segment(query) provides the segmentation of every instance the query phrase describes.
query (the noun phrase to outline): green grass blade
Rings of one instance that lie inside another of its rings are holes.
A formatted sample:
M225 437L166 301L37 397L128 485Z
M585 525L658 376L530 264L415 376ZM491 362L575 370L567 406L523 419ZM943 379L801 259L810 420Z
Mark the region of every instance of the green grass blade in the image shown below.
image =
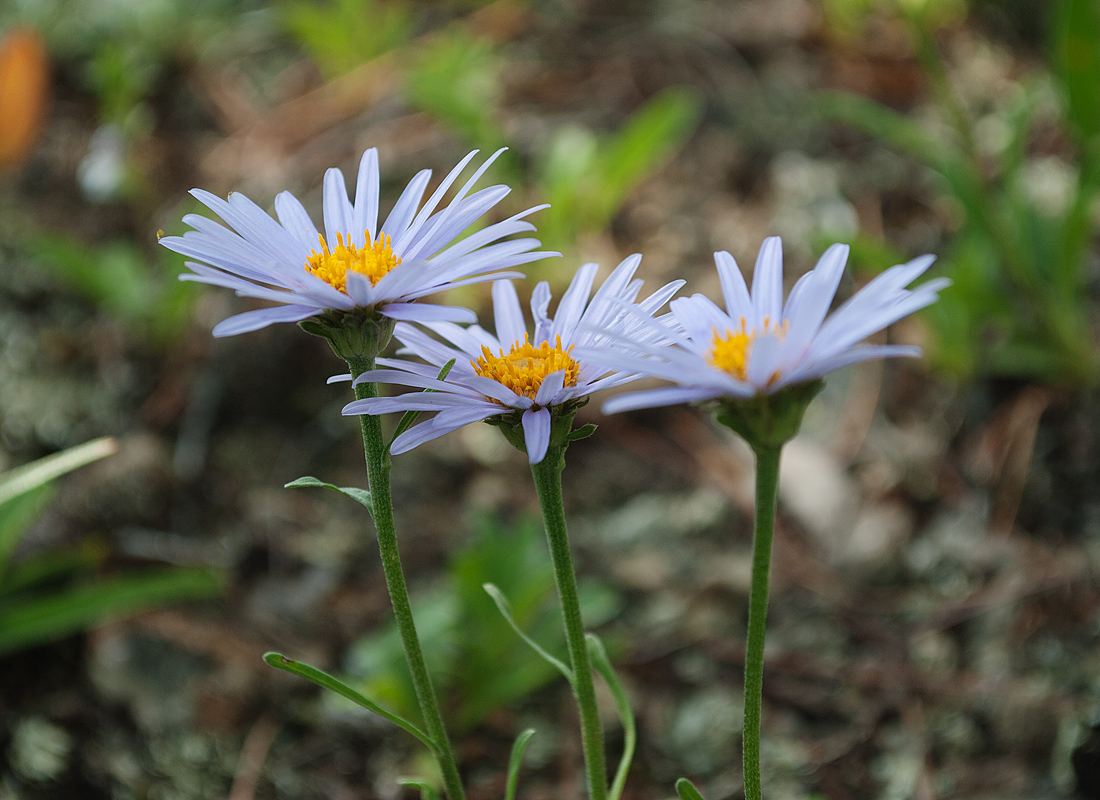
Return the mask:
M18 496L26 493L82 466L117 452L118 446L116 440L110 437L103 437L46 457L9 471L0 475L0 506Z
M946 161L958 161L962 158L949 143L932 136L917 124L905 116L869 99L848 92L828 91L817 94L815 101L817 109L826 119L847 124L885 141L897 149L910 153L928 165L940 171L946 170Z
M635 751L637 738L635 718L627 696L611 664L601 640L595 634L587 633L586 639L589 656L593 666L605 681L612 694L623 726L624 736L623 752L609 792L609 800L620 800Z
M490 583L485 583L483 588L493 600L502 615L516 633L542 658L557 669L567 680L572 686L574 678L572 670L561 661L550 654L520 628L511 615L510 606L507 600L497 587Z
M434 753L439 751L437 746L425 732L412 723L383 708L376 703L329 674L309 665L292 660L277 652L269 652L262 657L268 665L306 679L368 710L400 727L419 740Z
M1053 31L1054 35L1053 49L1057 72L1065 98L1069 117L1079 137L1084 140L1092 139L1100 133L1100 12L1100 7L1095 0L1062 0L1059 6Z
M179 601L209 597L219 594L222 589L222 577L207 569L174 569L153 571L137 575L103 580L90 585L66 589L48 597L13 603L0 611L0 656L19 649L57 639L89 628L110 618L129 615Z
M680 800L704 800L703 796L689 780L685 778L681 778L675 783L675 788Z
M529 742L536 732L535 729L525 729L517 738L512 749L507 772L505 800L515 800L518 784L519 773L524 753Z
M33 523L41 514L53 496L52 486L39 486L34 489L21 493L0 506L0 586L4 581L4 573L9 559L22 538Z
M398 778L397 782L400 786L417 789L420 792L421 800L440 800L438 793L433 786L423 780L412 778Z

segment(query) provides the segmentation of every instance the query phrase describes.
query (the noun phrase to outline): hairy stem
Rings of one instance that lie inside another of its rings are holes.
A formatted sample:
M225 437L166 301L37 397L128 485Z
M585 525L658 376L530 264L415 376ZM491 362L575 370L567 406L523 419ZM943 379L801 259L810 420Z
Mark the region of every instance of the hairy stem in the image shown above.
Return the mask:
M781 446L756 447L756 480L754 533L749 615L745 662L744 689L743 764L746 800L761 800L760 745L760 730L765 634L769 587L771 551L777 502L779 463Z
M363 440L373 515L386 582L410 673L427 732L436 746L436 757L442 773L446 793L451 800L464 800L464 792L454 755L447 735L416 630L400 559L395 528L390 485L390 459L379 416L364 414L359 416ZM374 358L347 359L353 379L363 373L374 368ZM354 387L356 399L378 397L377 383L365 382Z
M564 467L564 448L551 446L542 462L531 467L543 515L557 586L573 673L573 691L580 710L582 741L589 797L593 800L606 800L608 793L602 730L599 718L591 667L588 654L576 583L567 534L561 484L561 474Z

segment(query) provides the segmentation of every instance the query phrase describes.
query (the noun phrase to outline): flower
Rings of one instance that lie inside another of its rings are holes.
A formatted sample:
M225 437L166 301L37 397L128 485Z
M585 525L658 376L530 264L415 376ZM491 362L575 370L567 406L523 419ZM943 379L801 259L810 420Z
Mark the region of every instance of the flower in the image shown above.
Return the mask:
M632 317L648 335L642 338L607 332L615 348L578 348L575 356L602 366L669 380L677 385L616 396L603 405L606 413L687 402L748 398L775 394L782 389L816 381L829 372L860 361L893 356L920 356L921 349L909 345L859 345L864 338L934 302L949 282L946 278L933 279L912 290L904 288L930 268L935 257L926 255L886 270L826 318L842 277L849 250L847 245L833 244L812 270L800 278L783 304L782 251L779 237L766 238L758 255L750 294L737 264L727 251L714 254L727 311L700 294L670 302L671 320Z
M423 169L409 183L379 228L379 175L377 149L365 151L359 167L354 203L349 201L342 172L334 167L326 172L323 185L324 233L320 233L299 201L286 190L274 199L278 222L239 192L222 199L198 188L190 193L219 216L229 227L197 214L186 215L182 220L196 230L159 240L163 246L204 263L185 262L192 273L180 278L235 289L238 295L267 299L282 305L238 314L220 322L213 330L214 336L228 336L259 329L276 322L297 322L330 310L347 311L365 307L393 320L438 321L475 321L469 309L411 302L446 288L523 275L503 270L557 253L533 252L541 243L532 237L499 242L504 237L535 228L522 218L547 206L536 206L454 242L455 238L507 195L510 187L498 185L467 194L503 149L485 161L445 207L436 211L444 195L478 151L471 152L450 172L423 207L419 207L432 172Z
M407 393L394 397L360 399L345 406L343 414L380 414L398 411L438 411L434 417L409 429L395 439L390 452L399 454L472 422L506 415L533 464L541 462L549 448L553 418L571 417L589 394L636 378L575 357L574 348L599 348L611 335L648 341L662 333L642 326L684 283L675 280L635 305L643 281L632 279L642 257L636 254L622 261L588 302L598 267L592 263L581 266L562 298L553 318L547 314L552 295L546 281L536 285L531 301L535 335L529 336L517 294L510 281L502 280L492 284L496 336L477 325L464 328L446 321L422 323L449 343L444 344L409 324L398 323L394 335L406 347L401 352L414 354L428 363L423 364L397 359L379 358L378 364L388 368L365 372L356 380L403 385L432 391ZM455 361L444 380L437 379L442 365Z

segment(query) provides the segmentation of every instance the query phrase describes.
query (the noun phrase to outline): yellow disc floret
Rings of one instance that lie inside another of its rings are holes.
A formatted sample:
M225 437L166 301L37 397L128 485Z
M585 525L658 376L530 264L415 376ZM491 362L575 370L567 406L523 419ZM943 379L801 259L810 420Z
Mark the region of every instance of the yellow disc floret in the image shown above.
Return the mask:
M482 356L470 362L478 376L486 377L498 382L520 395L534 400L545 378L550 374L565 369L564 387L575 386L578 380L579 364L569 355L572 345L567 349L563 349L559 335L554 346L545 341L537 347L530 345L526 333L523 344L515 342L507 354L501 349L499 355L495 355L486 347L482 346Z
M760 332L756 328L748 329L745 320L741 318L741 328L734 330L719 331L716 327L714 331L713 343L708 359L716 367L742 380L747 380L748 361L754 339L764 335L784 336L789 324L785 321L780 325L775 325L766 317Z
M353 246L349 235L346 241L341 233L337 233L337 246L330 250L323 235L319 234L321 252L313 250L304 267L306 271L320 278L338 290L346 293L346 275L349 270L366 275L374 286L382 277L401 263L401 259L393 254L390 237L383 232L374 243L370 244L370 234L365 232L366 245L359 247Z

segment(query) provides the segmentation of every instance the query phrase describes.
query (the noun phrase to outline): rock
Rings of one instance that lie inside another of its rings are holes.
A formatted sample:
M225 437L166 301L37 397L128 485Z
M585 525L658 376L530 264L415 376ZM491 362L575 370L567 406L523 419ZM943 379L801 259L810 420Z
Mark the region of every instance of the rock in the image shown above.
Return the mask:
M40 716L30 716L19 721L14 729L8 751L12 769L23 777L31 781L42 782L56 780L67 770L73 745L72 738L66 730Z
M667 738L667 746L679 760L685 772L693 774L708 774L739 760L738 743L743 722L743 699L740 693L723 686L711 686L692 695L681 704L674 717Z

